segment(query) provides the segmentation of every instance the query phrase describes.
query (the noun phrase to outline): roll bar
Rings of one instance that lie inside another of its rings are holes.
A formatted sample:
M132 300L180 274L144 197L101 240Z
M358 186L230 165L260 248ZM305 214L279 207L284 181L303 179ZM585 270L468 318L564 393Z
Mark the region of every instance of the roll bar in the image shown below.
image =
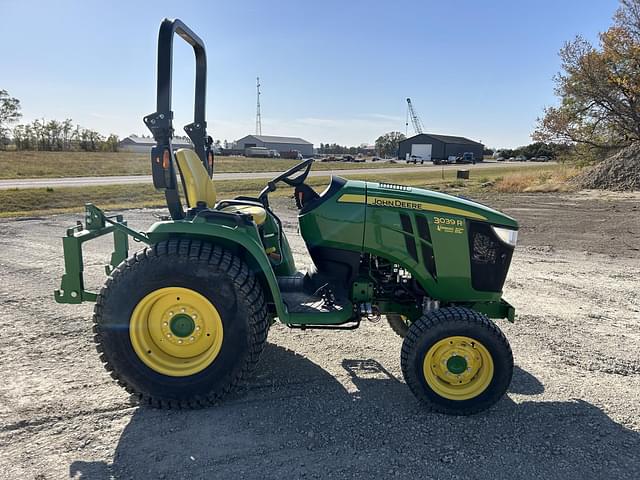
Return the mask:
M205 115L206 101L206 73L207 67L205 46L202 40L180 20L164 19L160 26L158 38L157 75L157 98L156 107L157 111L144 117L144 122L151 132L156 142L151 154L153 183L156 188L164 190L169 210L173 219L184 219L184 212L178 193L175 163L171 141L174 135L173 120L173 112L171 108L172 92L173 40L175 33L192 46L194 51L196 72L194 102L194 118L192 123L186 125L184 129L194 145L194 150L211 176L213 172L213 163L212 138L207 136Z

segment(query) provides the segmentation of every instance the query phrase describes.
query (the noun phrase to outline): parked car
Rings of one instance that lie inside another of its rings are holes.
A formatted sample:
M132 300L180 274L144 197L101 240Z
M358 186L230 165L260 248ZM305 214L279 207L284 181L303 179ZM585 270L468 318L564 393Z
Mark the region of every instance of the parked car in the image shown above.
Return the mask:
M294 159L301 160L303 159L303 155L297 150L289 150L291 151L286 151L280 152L280 156L283 158L288 159Z
M505 158L503 157L499 157L495 160L499 162L505 161Z
M446 159L433 159L433 164L435 165L448 164L452 164L456 162L457 156L450 156Z
M249 147L245 149L245 156L250 157L276 158L279 157L279 153L275 150L271 150L264 147Z
M371 161L374 162L380 161L383 160L379 157L375 156L373 157L372 157Z
M424 164L424 158L418 155L411 155L407 161L406 163L412 163L416 164L419 162L420 164Z
M517 161L526 161L528 160L526 156L522 155L518 155L515 159Z
M353 157L355 156L349 154L345 154L341 159L336 159L339 161L345 162L362 163L366 160L362 157Z
M464 152L461 156L456 157L456 163L461 164L475 164L475 157L473 153L471 152Z
M514 161L517 159L514 157L509 157L508 161Z
M545 162L549 161L549 157L545 156L540 156L538 157L534 157L530 159L530 161L539 162Z

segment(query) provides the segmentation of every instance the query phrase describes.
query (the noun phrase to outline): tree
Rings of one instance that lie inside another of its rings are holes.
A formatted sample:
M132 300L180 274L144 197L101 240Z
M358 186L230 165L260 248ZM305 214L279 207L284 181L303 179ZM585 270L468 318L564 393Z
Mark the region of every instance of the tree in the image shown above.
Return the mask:
M63 150L71 150L71 138L73 129L72 119L67 118L62 123L63 145Z
M405 139L405 135L396 131L387 133L381 136L375 141L375 145L376 149L380 155L385 157L396 156L398 151L399 146L399 142Z
M104 141L100 146L100 151L113 152L118 152L118 145L119 139L116 134L110 134Z
M576 144L604 153L613 148L619 148L640 140L640 0L621 0L621 4L614 17L614 25L602 34L597 48L581 37L576 37L573 41L566 43L560 52L562 71L554 78L556 86L555 93L560 99L560 106L546 108L544 117L540 119L532 137L536 141Z
M6 90L0 90L0 140L9 132L9 125L19 120L22 116L20 109L20 101L16 98L10 96Z

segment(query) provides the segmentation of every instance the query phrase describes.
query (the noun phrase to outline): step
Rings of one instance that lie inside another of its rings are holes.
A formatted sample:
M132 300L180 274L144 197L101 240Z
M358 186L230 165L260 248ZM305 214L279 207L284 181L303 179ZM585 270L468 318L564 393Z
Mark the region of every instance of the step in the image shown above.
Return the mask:
M283 292L282 297L284 302L287 306L289 313L332 313L339 312L347 308L351 308L351 303L348 301L337 301L329 305L322 297L308 294L303 292Z

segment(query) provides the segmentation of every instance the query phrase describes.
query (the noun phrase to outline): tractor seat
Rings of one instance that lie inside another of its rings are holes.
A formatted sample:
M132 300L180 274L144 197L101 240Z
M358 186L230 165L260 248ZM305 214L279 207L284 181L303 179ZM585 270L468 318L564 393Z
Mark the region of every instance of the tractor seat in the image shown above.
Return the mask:
M216 201L216 192L214 182L209 176L201 160L193 150L189 149L178 149L175 153L176 160L183 182L187 203L190 209L196 207L199 202L203 202L209 209L215 209ZM262 225L266 219L266 210L259 206L248 204L234 204L225 206L218 210L229 213L236 213L250 215L257 225Z

